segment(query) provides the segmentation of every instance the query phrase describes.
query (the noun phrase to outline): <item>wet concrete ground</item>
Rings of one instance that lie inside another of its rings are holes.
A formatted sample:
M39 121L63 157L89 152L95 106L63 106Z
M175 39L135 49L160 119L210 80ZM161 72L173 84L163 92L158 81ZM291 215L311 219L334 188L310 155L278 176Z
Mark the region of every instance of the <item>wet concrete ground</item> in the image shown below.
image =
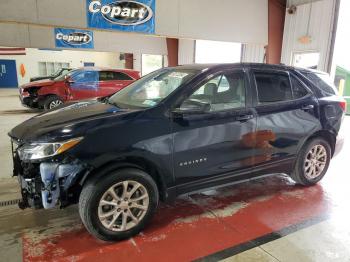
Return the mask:
M350 180L347 163L350 150L350 142L345 142L345 149L332 160L329 171L320 184L307 188L294 185L293 181L284 175L273 176L219 189L181 197L171 204L161 204L152 222L141 234L129 240L115 243L107 243L97 240L90 236L81 224L76 205L63 210L19 210L16 206L0 207L0 261L161 261L186 261L193 260L216 261L222 259L229 261L350 261L350 228L349 224L350 214L348 202L350 198L349 184ZM5 173L11 173L7 165L1 166L0 201L16 198L18 190L15 181L3 178ZM3 130L31 114L27 112L20 116L2 114L0 109L1 122L0 137L1 148L0 163L7 161L4 155L8 149L4 144L5 138ZM350 119L345 120L346 129L350 131ZM4 103L0 93L0 108Z

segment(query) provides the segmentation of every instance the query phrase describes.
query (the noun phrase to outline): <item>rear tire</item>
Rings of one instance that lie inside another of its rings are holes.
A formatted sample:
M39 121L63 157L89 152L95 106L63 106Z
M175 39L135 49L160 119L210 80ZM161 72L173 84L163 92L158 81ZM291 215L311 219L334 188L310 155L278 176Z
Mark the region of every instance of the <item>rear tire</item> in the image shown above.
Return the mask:
M157 186L153 179L146 173L141 170L130 168L114 171L96 179L92 179L84 186L79 199L79 212L83 223L88 231L97 238L107 241L115 241L129 238L137 234L142 230L152 217L158 204L159 196Z
M50 95L46 97L43 104L44 109L47 110L52 109L59 106L63 104L63 100L59 97L55 95Z
M321 138L315 138L308 141L299 152L293 173L291 174L291 178L298 184L306 186L314 185L322 179L326 173L328 169L331 157L331 148L329 144L325 139Z

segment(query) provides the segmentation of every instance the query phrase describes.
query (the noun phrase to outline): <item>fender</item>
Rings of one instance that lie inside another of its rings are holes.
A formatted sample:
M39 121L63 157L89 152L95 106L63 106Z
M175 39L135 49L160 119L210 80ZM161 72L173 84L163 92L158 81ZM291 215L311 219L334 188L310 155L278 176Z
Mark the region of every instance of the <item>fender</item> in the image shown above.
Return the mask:
M297 156L304 145L305 145L306 141L310 140L312 138L317 137L321 137L325 139L329 143L331 148L331 153L333 157L335 150L336 139L336 135L332 132L328 130L318 130L310 135L301 142L300 145L297 150L297 154L296 154Z
M153 178L157 185L160 193L160 198L164 201L167 199L168 195L167 191L168 187L168 181L165 180L164 176L167 176L164 170L152 161L143 157L137 156L121 156L117 158L112 159L97 167L91 169L91 171L82 174L80 178L77 179L79 185L83 186L89 179L98 180L102 177L113 171L124 168L134 168L139 169L146 172Z
M61 98L64 102L67 100L66 92L65 91L66 87L64 85L64 87L60 84L59 83L55 83L55 84L49 86L45 86L41 87L38 91L38 96L56 95L57 96Z

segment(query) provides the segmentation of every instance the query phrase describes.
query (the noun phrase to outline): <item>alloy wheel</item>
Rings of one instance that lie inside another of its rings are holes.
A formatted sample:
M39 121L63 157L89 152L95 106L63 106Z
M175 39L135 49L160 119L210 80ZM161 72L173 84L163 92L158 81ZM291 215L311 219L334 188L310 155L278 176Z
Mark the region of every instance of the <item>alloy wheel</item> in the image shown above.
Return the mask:
M52 101L49 105L49 109L55 108L56 107L62 104L63 102L60 100L56 100Z
M102 196L99 202L98 211L98 217L101 223L106 229L114 231L126 231L138 225L145 215L149 206L149 195L145 187L138 182L130 180L125 180L127 181L119 182L109 188Z
M313 146L307 154L305 159L304 166L304 172L306 177L311 180L316 178L321 175L326 165L327 161L327 153L326 148L322 145L318 144L318 145Z

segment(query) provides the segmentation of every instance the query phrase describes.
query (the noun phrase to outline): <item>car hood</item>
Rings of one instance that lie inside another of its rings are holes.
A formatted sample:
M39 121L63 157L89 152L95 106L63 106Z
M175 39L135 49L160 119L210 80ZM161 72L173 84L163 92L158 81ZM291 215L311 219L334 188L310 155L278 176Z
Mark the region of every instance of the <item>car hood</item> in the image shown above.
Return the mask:
M134 118L141 110L137 110L121 109L113 105L100 102L97 100L88 100L61 107L35 116L27 120L15 127L9 132L9 136L21 143L36 142L49 142L60 141L84 135L97 127L101 127L104 125L114 124L118 121L114 118L119 118L124 120Z
M43 80L39 80L28 83L21 86L23 88L27 88L36 87L41 86L39 87L45 86L49 86L54 84L56 82L50 79L41 79Z

